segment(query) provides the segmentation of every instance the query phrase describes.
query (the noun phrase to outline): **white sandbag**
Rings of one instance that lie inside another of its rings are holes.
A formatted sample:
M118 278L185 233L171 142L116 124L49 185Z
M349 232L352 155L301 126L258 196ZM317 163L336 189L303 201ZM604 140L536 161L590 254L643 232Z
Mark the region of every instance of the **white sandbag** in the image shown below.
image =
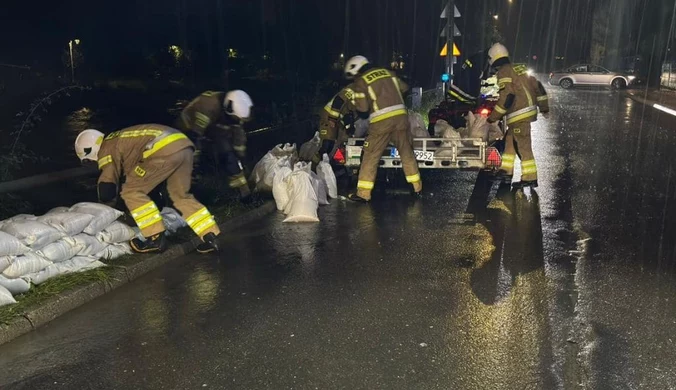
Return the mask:
M5 288L14 296L28 292L30 288L30 282L24 278L20 278L10 279L0 274L0 286Z
M92 215L83 213L73 212L65 211L67 212L54 212L45 215L38 218L37 221L41 222L53 227L68 236L73 236L83 232L85 228L89 225L94 218Z
M36 272L26 276L34 285L39 285L52 278L59 276L76 272L81 272L105 266L105 264L89 257L78 256L70 260L52 265L39 272Z
M332 168L329 162L329 158L327 154L323 154L322 160L317 167L317 174L320 178L324 180L327 186L327 190L328 196L334 199L338 197L338 193L337 180Z
M14 256L0 256L0 273L4 272L4 270L8 268L11 264L11 262Z
M36 252L37 254L54 263L62 262L70 259L77 255L84 249L84 245L81 243L77 243L72 237L65 237L49 245L48 245Z
M437 120L435 127L435 135L438 134L445 140L441 144L441 148L451 148L461 145L461 137L459 132L457 131L444 120ZM452 149L443 149L435 153L441 157L448 156L452 156Z
M319 132L315 132L314 137L310 140L301 145L299 153L299 159L302 161L311 161L318 152L321 146L322 141L320 137Z
M274 178L279 169L286 167L290 168L292 167L289 156L286 156L279 158L271 169L268 170L265 175L263 181L266 189L269 187L272 191L274 182Z
M71 207L69 211L83 213L91 215L95 218L90 223L83 231L85 234L94 235L98 233L118 219L123 213L111 207L102 204L89 202L82 202Z
M289 200L287 181L288 177L292 172L291 167L283 166L278 168L273 180L273 186L272 191L275 202L278 210L283 211Z
M319 177L316 173L311 171L310 173L312 181L312 185L318 200L318 205L326 205L330 204L328 200L327 189L326 182L319 178Z
M418 113L413 111L408 111L408 117L410 128L410 132L413 138L429 138L430 136L425 125L422 115Z
M69 212L69 207L61 206L60 207L56 207L50 210L46 213L44 214L47 215L56 213L60 213Z
M470 111L467 116L467 125L466 132L461 134L464 138L468 138L472 140L469 140L465 141L466 144L471 145L473 144L473 140L474 139L479 139L485 142L488 140L489 125L486 117L474 115L474 113Z
M5 222L27 221L33 221L37 220L38 217L34 215L30 214L20 214L15 216L4 221Z
M114 243L127 242L131 240L135 235L135 231L129 226L119 221L115 221L96 235L97 239L105 243L109 243L110 244Z
M49 244L54 242L65 236L65 234L46 224L37 221L23 220L18 221L14 221L4 224L0 229L20 240L21 243L33 250L38 250Z
M174 209L169 207L162 208L161 214L163 218L163 223L168 234L169 233L176 233L180 229L188 226L187 223L180 213ZM128 241L136 235L136 232L132 230L133 234L131 238Z
M302 169L293 171L289 176L288 183L289 201L284 210L288 216L283 222L319 222L317 214L318 200L312 185L312 180L310 174Z
M44 269L52 264L51 262L33 252L24 255L15 257L12 259L9 267L3 271L3 275L11 279L18 278Z
M16 301L13 297L11 293L5 288L1 286L0 287L0 306L3 306L16 303Z
M501 128L500 127L496 121L495 123L491 123L489 124L488 137L488 141L491 142L503 139L504 135Z
M268 172L272 171L276 165L278 158L273 155L272 153L268 152L256 165L252 174L250 181L254 182L256 190L260 192L268 192L272 190L271 186L267 186L264 180Z
M78 252L78 256L90 256L100 252L107 246L109 245L98 238L84 233L82 233L73 237L77 245L81 246L82 249Z
M355 138L365 138L368 132L369 126L369 120L365 119L359 119L355 121L354 128L355 128L354 135Z
M122 256L132 254L132 249L128 243L115 243L117 244L112 244L103 249L102 251L91 256L92 258L103 261L113 260Z
M14 256L24 254L31 250L26 246L17 238L12 235L0 230L0 257L5 256ZM1 225L0 229L2 229Z

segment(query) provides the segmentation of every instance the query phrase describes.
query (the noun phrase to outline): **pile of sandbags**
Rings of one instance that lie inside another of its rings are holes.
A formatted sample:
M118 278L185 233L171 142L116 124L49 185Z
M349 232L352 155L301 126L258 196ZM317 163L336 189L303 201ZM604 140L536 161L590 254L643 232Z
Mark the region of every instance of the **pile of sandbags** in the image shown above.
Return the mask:
M319 205L325 205L329 204L328 198L337 198L338 194L336 177L329 163L329 156L325 153L322 160L317 166L316 173L311 170L311 163L297 162L292 166L289 160L284 158L278 160L274 170L272 191L278 210L282 211L288 216L283 222L318 222L317 210Z
M471 112L469 112L467 116L467 126L465 132L460 132L462 138L473 139L480 139L485 142L489 142L499 140L503 138L503 134L497 123L488 123L487 118L482 116L478 116Z
M69 208L61 207L54 209L42 216L20 215L0 222L0 305L12 303L13 299L8 300L6 292L15 295L27 292L31 283L38 285L51 278L68 273L79 272L104 266L102 261L111 260L132 252L128 242L134 237L135 232L132 228L116 220L123 214L119 211L102 204L83 202Z

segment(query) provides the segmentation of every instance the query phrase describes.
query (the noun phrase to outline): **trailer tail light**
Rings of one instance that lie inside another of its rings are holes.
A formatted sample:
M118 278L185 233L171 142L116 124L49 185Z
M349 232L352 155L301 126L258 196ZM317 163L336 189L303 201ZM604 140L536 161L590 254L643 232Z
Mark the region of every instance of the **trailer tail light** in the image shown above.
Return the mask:
M345 156L345 155L342 148L338 148L336 151L336 152L333 157L333 158L336 163L344 165L346 161Z
M488 147L486 150L487 156L486 167L489 168L498 168L501 166L502 162L501 156L498 150L494 147Z
M480 110L480 115L485 118L487 118L489 116L490 112L491 111L487 108L484 108Z

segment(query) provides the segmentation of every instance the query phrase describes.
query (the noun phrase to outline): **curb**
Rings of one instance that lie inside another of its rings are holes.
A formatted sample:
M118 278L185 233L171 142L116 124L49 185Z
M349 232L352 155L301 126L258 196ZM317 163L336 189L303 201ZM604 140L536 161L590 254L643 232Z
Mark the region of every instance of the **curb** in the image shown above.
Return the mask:
M24 313L6 325L0 325L0 345L4 344L39 327L72 310L140 277L149 272L177 258L187 254L193 252L200 241L197 237L188 242L173 246L161 254L153 256L144 261L127 266L119 266L116 271L111 274L110 279L101 282L97 282L74 289L47 300L40 306ZM232 231L250 222L254 221L274 212L276 208L274 201L267 201L260 207L232 218L218 225L222 232Z
M625 92L624 95L628 98L642 104L656 109L676 117L676 110L672 108L663 105L658 102L652 100L646 99L636 95Z

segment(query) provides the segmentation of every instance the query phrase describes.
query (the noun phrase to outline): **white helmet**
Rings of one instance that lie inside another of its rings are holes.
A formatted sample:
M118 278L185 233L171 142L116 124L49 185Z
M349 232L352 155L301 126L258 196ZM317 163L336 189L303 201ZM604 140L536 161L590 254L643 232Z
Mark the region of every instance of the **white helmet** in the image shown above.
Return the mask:
M243 121L249 119L251 115L251 109L253 106L252 100L248 94L241 90L234 90L228 92L225 97L223 103L224 108L227 114L238 118Z
M491 47L488 52L489 59L489 63L492 65L495 61L501 58L509 57L509 53L507 49L504 45L499 43L494 43Z
M87 160L98 161L98 153L101 145L104 139L104 134L98 130L92 129L88 129L81 132L76 139L74 147L77 155L81 161Z
M363 66L369 64L368 59L360 55L358 55L351 58L346 62L344 70L345 76L348 79L354 79L357 75Z

